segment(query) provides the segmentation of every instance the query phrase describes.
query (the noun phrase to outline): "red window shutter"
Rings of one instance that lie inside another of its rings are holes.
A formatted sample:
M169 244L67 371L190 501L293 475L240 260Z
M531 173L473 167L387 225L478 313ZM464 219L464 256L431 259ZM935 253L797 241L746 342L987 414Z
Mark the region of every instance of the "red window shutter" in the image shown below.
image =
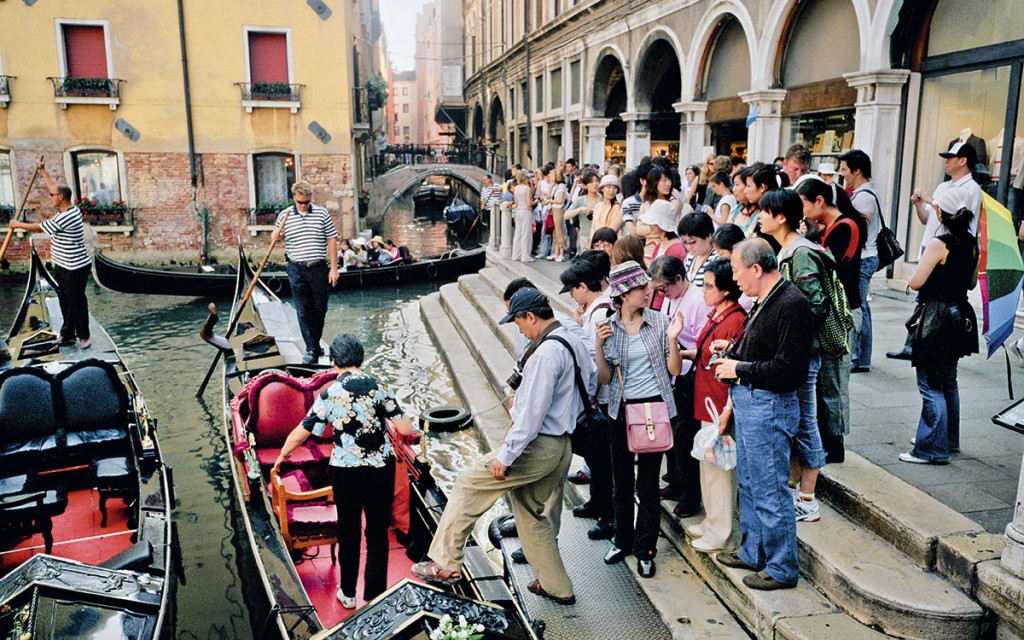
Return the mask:
M104 26L79 26L65 25L63 29L65 44L65 51L68 77L93 78L108 78L108 72L104 31Z
M250 82L272 82L289 83L286 34L273 33L249 32Z

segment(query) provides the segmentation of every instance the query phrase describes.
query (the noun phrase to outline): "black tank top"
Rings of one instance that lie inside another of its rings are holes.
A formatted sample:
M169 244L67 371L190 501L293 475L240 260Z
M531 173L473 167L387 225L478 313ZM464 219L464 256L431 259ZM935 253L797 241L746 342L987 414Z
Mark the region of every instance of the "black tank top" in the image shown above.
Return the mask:
M967 233L961 235L945 234L936 237L946 245L949 253L944 264L937 264L919 291L920 300L935 300L953 303L960 303L966 300L978 259L977 239L971 235Z

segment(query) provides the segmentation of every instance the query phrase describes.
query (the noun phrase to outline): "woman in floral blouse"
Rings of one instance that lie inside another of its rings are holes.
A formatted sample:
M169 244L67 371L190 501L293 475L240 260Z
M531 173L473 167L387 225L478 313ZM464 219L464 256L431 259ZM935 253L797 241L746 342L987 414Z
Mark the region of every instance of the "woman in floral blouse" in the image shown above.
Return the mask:
M388 530L391 520L395 475L395 455L387 435L384 419L388 419L400 434L407 435L413 432L413 425L404 415L394 395L374 378L359 369L365 356L363 346L352 334L339 334L330 347L331 362L338 374L336 381L319 396L302 422L288 437L274 466L277 471L285 459L311 435L322 436L329 422L333 428L334 446L329 462L338 518L340 585L336 595L344 608L354 609L360 549L360 531L365 513L366 560L364 575L364 601L370 601L386 589L388 557Z

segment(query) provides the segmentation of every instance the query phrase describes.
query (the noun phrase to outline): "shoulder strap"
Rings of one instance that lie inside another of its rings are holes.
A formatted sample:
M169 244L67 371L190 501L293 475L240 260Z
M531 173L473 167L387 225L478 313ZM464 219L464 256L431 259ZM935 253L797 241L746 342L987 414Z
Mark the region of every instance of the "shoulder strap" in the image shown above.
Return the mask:
M887 229L887 227L883 213L878 196L870 189L866 189L863 191L872 196L876 203L877 208L880 221L883 229Z
M843 255L836 261L850 261L856 254L860 243L859 240L860 230L856 222L849 218L844 217L837 219L835 225L844 223L850 227L851 241ZM823 239L829 235L828 229L823 237Z
M573 362L575 378L575 384L584 407L588 406L590 401L590 397L583 380L574 349L565 339L560 336L550 335L544 337L542 341L553 340L558 342L565 346L569 353Z

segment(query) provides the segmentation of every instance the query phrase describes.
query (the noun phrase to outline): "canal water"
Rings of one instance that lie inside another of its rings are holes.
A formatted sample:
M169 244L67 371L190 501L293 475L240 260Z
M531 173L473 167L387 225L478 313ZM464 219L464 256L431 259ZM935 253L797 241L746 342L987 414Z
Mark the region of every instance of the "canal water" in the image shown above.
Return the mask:
M213 350L197 336L211 300L122 294L105 290L90 281L88 292L91 310L118 346L123 359L134 372L153 414L158 420L158 434L167 463L173 467L178 503L174 516L180 534L186 582L178 588L175 637L190 639L249 639L262 621L251 620L244 598L235 525L228 451L224 440L219 386L216 375L202 400L192 397L215 354ZM353 333L364 342L367 358L363 368L392 386L407 414L414 417L425 408L440 404L459 404L449 372L430 339L420 317L418 299L436 290L439 285L409 285L400 287L332 294L324 332L327 340L341 331ZM443 224L412 218L411 201L392 208L384 221L385 232L410 244L416 240L415 254L439 253L451 246ZM460 469L481 450L472 430L451 434L430 434L429 454L439 481L447 489ZM8 278L0 280L0 327L7 330L23 294L24 281ZM222 327L230 307L230 300L215 300L222 311Z

